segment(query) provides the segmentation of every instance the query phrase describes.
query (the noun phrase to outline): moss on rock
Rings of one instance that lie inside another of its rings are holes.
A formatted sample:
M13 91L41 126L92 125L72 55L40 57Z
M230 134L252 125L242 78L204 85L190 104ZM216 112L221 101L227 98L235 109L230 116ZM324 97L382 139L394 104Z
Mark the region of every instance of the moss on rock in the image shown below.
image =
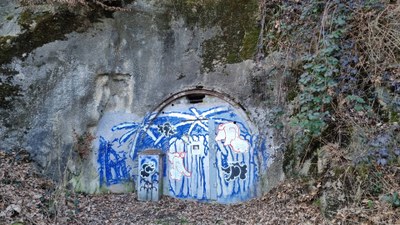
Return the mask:
M255 26L250 29L245 31L245 35L244 35L242 43L242 47L240 50L240 57L243 59L249 59L253 57L256 49L260 32L259 28Z
M294 172L296 163L297 163L296 150L294 146L294 144L293 142L289 144L284 152L283 162L282 167L284 171L285 174L289 174L293 172Z
M77 11L73 11L65 7L59 7L54 14L48 11L38 12L33 12L30 8L19 14L18 23L22 28L24 32L17 36L0 37L0 65L10 63L13 57L22 57L23 53L28 53L35 49L53 41L65 39L65 35L75 31L82 32L88 28L88 24L99 21L98 18L111 17L113 13L111 13L100 7L100 8L81 9Z
M394 123L399 123L400 121L400 117L398 112L397 114L397 112L393 110L389 112L389 122Z
M53 41L65 39L65 35L74 31L84 31L91 22L96 22L98 18L105 17L104 10L92 11L84 13L76 13L66 9L59 9L55 14L47 11L41 12L34 12L30 9L27 9L18 16L18 24L22 27L23 33L17 36L0 36L0 66L11 62L13 58L22 58L35 49ZM20 95L20 87L12 83L12 76L16 74L15 71L9 71L4 67L0 67L0 73L4 75L4 79L0 81L0 108L10 108L15 97Z
M21 57L24 53L28 53L37 48L53 41L64 39L66 34L73 32L83 25L83 18L68 11L64 11L54 14L46 13L39 16L33 16L30 11L22 13L19 22L20 24L26 31L20 35L15 37L0 38L0 65L3 64L9 63L13 57ZM31 25L35 19L36 24L32 29Z
M216 1L208 0L199 1L187 0L182 1L176 0L172 0L169 6L173 9L176 15L183 17L189 26L197 26L204 27L219 26L222 30L221 34L203 43L203 68L206 70L212 70L216 64L223 63L235 63L252 58L255 52L258 39L259 31L258 25L255 23L258 10L258 1L252 0L220 0Z
M13 98L20 95L20 87L15 85L12 85L8 83L0 83L0 108L7 109L11 107Z

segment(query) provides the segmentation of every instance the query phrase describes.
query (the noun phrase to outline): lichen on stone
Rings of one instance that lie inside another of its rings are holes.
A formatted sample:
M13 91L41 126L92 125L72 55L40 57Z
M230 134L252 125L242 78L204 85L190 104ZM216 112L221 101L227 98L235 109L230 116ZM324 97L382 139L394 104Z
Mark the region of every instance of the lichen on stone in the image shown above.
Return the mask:
M14 97L19 96L20 88L18 85L13 85L9 83L6 83L0 82L0 109L8 109L12 106L12 102L14 98Z
M229 63L230 64L240 62L247 59L251 59L255 53L259 34L259 28L255 21L258 11L258 2L254 0L220 0L216 1L206 0L200 1L184 0L186 1L171 0L168 6L171 8L173 13L178 17L183 17L188 26L192 27L196 26L201 27L220 27L221 31L218 35L211 39L207 40L203 43L203 55L202 53L203 63L202 67L206 71L212 71L216 65Z
M43 45L58 40L64 40L65 35L75 31L77 32L81 32L87 29L91 23L98 22L98 18L107 16L104 9L76 12L66 8L61 7L54 12L44 11L36 12L30 9L27 9L20 14L18 20L18 24L22 27L23 33L17 36L0 36L0 65L9 63L15 57L21 58L22 56Z

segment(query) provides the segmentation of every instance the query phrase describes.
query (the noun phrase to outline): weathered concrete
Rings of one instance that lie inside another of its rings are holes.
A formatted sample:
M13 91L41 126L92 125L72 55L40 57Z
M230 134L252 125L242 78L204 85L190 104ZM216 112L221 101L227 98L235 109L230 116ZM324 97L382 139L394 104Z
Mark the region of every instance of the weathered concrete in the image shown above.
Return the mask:
M271 55L257 65L252 59L233 64L217 63L213 71L203 70L204 42L220 34L222 30L220 26L208 27L188 25L183 17L166 16L167 10L159 5L145 1L138 1L132 6L133 12L114 12L114 18L104 18L90 26L85 32L73 32L68 34L65 40L58 40L45 44L1 67L16 73L12 78L12 84L20 87L20 96L16 96L11 109L1 108L1 116L0 149L9 150L17 148L26 148L46 173L56 178L62 176L65 167L69 168L71 181L78 190L92 192L103 190L99 182L97 156L99 137L93 142L91 159L81 160L74 150L75 138L73 133L82 134L87 131L94 135L103 126L113 127L124 117L130 121L139 121L169 97L178 92L198 87L223 93L242 105L251 121L257 128L257 133L264 136L267 141L266 154L271 156L267 167L260 172L260 188L265 191L270 189L278 182L284 178L281 162L283 146L281 131L277 125L279 114L283 111L285 90L281 89L283 80L281 74L284 62L278 53ZM21 30L15 22L15 18L2 23L0 35L17 35ZM125 191L132 190L132 185L128 187L116 190ZM8 75L4 73L0 75L3 81ZM2 21L6 14L2 11ZM117 120L114 115L120 115Z

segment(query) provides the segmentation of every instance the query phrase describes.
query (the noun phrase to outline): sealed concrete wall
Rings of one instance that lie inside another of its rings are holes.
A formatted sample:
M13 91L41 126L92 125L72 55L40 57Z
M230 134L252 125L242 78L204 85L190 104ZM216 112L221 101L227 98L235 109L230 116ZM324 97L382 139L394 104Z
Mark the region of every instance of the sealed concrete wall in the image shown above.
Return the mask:
M237 105L233 105L217 97L205 94L203 90L192 90L190 94L176 99L156 112L150 112L144 117L134 121L134 116L115 114L108 115L108 119L104 121L104 126L100 125L97 135L99 139L97 159L99 170L99 185L104 186L110 189L120 188L121 184L127 185L134 180L141 179L137 167L138 154L148 149L161 149L165 154L165 163L162 167L164 172L161 176L164 182L164 194L179 198L209 201L214 200L223 203L231 203L249 199L260 194L261 184L261 171L267 170L270 158L270 152L265 144L265 137L259 134L259 130L255 127L242 108Z

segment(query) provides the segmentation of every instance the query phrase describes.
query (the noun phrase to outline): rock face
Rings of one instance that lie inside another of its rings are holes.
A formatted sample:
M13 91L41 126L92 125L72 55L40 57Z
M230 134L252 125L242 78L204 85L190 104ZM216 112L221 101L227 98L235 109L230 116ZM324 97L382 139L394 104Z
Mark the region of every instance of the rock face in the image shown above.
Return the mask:
M161 5L147 1L136 1L129 12L116 12L104 17L97 15L97 19L69 14L70 24L56 23L56 28L43 24L48 17L57 22L57 9L47 6L39 7L33 11L28 22L21 22L28 9L13 3L2 3L0 37L2 50L19 55L3 55L0 74L1 102L0 149L8 151L21 148L27 149L44 172L56 179L66 178L79 190L87 192L114 191L129 191L135 188L139 178L134 145L115 142L112 138L123 138L120 132L117 136L112 132L119 129L117 125L130 122L132 126L140 124L149 115L155 113L154 119L164 126L156 128L168 139L166 143L185 139L173 135L186 131L168 127L167 122L173 125L171 117L163 120L158 115L164 110L169 113L195 113L192 108L199 108L201 112L222 106L232 109L231 115L224 115L224 121L206 117L202 118L215 121L205 136L221 149L213 156L220 159L221 165L214 172L226 176L220 183L239 182L251 175L252 193L244 192L242 196L236 196L232 202L248 199L270 189L283 178L282 163L283 136L278 115L282 114L285 108L282 72L284 61L279 54L273 54L258 62L245 58L231 64L227 55L225 36L229 27L218 23L213 26L196 21L179 11L173 11L170 5ZM108 143L115 152L106 154L109 164L124 160L126 172L119 167L110 169L111 177L122 175L122 180L106 183L107 175L99 154L102 144ZM237 121L235 137L228 143L215 140L218 124ZM188 153L188 149L179 150L153 143L151 147L160 148L168 154L183 152ZM178 158L184 155L178 154L173 162L187 166L187 159ZM248 32L244 31L239 40L244 45L248 45ZM171 165L164 165L164 184L168 182L168 173ZM128 142L134 140L136 145L138 134L126 135ZM190 97L204 98L204 102L192 103ZM193 143L203 131L199 131L190 137ZM223 157L225 151L229 152L234 163ZM22 35L28 35L29 41L23 42ZM200 122L190 132L203 126ZM50 29L50 33L43 33L46 26ZM256 8L251 14L253 19L257 13ZM233 193L238 191L232 186L229 191ZM39 41L39 36L44 36L46 41ZM191 178L184 173L181 179ZM176 165L177 175L181 168ZM224 175L222 171L233 171ZM208 46L213 42L213 49ZM164 192L169 187L164 185Z

